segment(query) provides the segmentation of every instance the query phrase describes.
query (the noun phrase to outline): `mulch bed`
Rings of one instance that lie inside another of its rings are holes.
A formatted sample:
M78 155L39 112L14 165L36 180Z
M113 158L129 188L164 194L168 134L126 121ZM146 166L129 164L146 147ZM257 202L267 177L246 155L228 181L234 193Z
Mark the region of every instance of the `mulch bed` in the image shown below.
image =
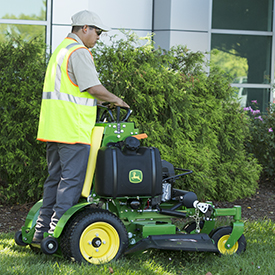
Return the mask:
M229 208L238 205L242 206L242 218L245 220L256 220L269 219L275 222L275 182L268 181L260 184L256 194L248 198L240 199L233 202L224 202L214 201L214 205L219 208ZM23 225L28 212L34 203L30 203L22 205L16 205L12 206L0 205L0 233L5 233L18 231Z

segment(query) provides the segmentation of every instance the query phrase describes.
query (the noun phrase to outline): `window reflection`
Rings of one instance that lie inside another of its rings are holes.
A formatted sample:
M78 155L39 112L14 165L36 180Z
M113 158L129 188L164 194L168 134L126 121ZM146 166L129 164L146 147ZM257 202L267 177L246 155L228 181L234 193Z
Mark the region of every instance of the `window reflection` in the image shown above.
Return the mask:
M211 52L211 61L216 65L217 65L222 68L226 73L226 74L231 76L233 84L234 83L246 83L247 81L248 69L248 63L246 58L245 57L241 57L236 51L237 50L232 49L227 52L221 51L222 50L213 49Z
M238 96L238 100L239 100L241 108L242 107L246 107L247 105L247 88L242 88L244 87L239 88L237 87L233 87L234 90L236 95Z
M241 107L245 107L252 106L254 100L255 102L256 100L258 108L262 111L260 112L265 112L269 106L268 103L270 99L270 89L258 88L253 88L237 87L233 87L234 90L238 97Z
M10 35L13 37L21 36L22 39L26 41L30 41L32 38L40 36L45 37L46 28L45 26L35 25L30 25L10 24L0 24L0 43L5 41L8 35Z
M0 16L0 18L5 19L10 19L31 20L42 20L42 21L46 20L46 0L13 0L11 4L7 4L1 5Z
M211 47L213 55L211 55L211 61L220 66L224 70L231 75L233 79L242 78L246 77L247 83L268 84L270 83L271 62L271 46L272 38L267 36L245 35L217 34L212 34L212 43Z
M213 7L212 28L217 29L247 30L264 31L272 31L272 22L273 0L213 0Z

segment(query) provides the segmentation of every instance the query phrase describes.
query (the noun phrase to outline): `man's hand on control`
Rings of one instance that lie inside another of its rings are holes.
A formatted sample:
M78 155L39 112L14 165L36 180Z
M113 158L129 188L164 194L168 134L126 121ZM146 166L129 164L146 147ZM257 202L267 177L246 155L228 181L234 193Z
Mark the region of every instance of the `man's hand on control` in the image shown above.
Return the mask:
M130 107L127 103L122 100L123 99L117 98L119 99L118 102L113 102L110 104L110 108L112 108L116 106L130 108Z
M87 89L88 92L98 100L102 102L109 102L112 104L110 105L123 107L130 108L130 106L120 98L115 95L107 90L103 85L97 85Z

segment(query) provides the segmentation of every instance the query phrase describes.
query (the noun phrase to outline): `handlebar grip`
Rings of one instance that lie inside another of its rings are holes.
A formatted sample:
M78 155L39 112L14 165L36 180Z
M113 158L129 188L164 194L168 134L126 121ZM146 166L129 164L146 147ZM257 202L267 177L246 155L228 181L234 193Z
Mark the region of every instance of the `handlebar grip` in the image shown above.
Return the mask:
M117 123L119 123L120 115L120 106L117 106Z
M122 122L127 122L127 121L130 116L132 112L133 111L129 108L120 106L116 106L116 115L117 113L116 121L117 123ZM97 105L97 106L103 109L105 109L104 112L108 112L113 123L115 120L111 109L107 106L100 104ZM121 109L127 110L127 112L125 116L121 119L121 115L120 114ZM100 119L99 114L98 112L98 119Z

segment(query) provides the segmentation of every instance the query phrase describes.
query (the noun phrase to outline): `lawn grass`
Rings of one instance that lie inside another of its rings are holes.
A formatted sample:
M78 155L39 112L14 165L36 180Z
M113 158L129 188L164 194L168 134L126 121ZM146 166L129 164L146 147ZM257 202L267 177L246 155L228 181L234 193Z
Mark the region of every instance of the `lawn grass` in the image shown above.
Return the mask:
M246 252L240 255L224 256L220 257L212 253L153 250L149 250L137 255L131 255L123 257L117 261L98 266L94 265L72 263L56 257L42 254L38 255L32 252L29 247L20 247L15 244L13 238L13 234L0 234L0 275L15 274L48 274L52 275L59 274L94 274L98 275L103 274L138 274L142 275L157 274L173 274L178 275L182 274L195 275L204 275L209 272L214 275L253 274L275 274L275 223L267 219L262 221L245 221L245 235L247 242L247 248Z

